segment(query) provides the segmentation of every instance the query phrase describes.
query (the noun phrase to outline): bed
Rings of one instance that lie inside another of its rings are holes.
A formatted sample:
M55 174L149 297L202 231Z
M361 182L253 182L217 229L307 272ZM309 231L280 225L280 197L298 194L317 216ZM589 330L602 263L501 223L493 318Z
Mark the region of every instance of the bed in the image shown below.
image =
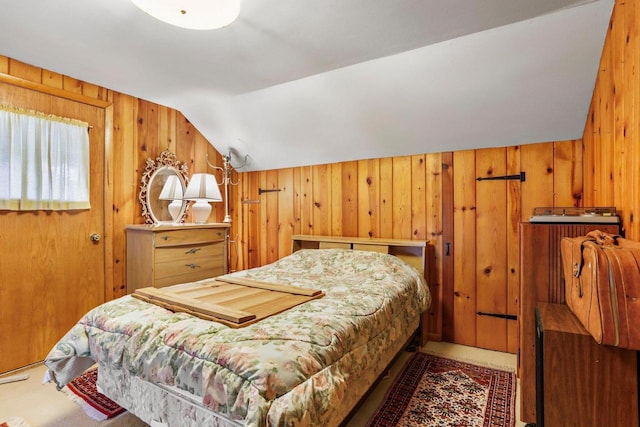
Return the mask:
M345 249L303 249L266 266L234 273L227 276L304 288L322 289L323 296L241 328L234 328L185 313L171 311L128 295L101 305L87 313L51 350L45 361L51 377L59 389L94 364L98 365L98 387L103 393L149 424L175 426L213 426L340 425L394 358L416 334L431 299L423 274L396 256L375 252Z

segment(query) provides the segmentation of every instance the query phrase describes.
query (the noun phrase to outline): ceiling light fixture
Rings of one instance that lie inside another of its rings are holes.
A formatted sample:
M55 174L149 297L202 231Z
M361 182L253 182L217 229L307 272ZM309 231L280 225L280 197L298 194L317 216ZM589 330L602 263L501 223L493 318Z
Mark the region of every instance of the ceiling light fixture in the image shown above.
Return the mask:
M240 0L131 0L135 5L142 10L153 17L164 22L187 29L206 30L218 29L231 23L238 17L240 9Z

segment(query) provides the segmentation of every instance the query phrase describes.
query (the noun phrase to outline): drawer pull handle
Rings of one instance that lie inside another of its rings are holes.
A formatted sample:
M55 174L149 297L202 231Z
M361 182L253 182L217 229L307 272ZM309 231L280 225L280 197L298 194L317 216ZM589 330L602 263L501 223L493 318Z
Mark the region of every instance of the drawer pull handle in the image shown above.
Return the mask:
M165 241L169 239L169 236L162 236L161 239L165 240Z
M193 269L200 268L200 266L196 264L185 264L185 266L190 268Z
M184 253L187 254L194 254L200 250L202 249L200 248L193 248Z

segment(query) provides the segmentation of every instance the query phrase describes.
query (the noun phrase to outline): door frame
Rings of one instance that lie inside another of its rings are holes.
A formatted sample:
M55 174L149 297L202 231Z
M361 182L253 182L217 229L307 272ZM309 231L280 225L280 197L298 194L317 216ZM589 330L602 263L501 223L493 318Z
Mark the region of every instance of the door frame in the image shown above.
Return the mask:
M114 296L113 251L113 212L110 208L113 204L113 123L113 101L94 98L85 95L27 80L0 72L0 82L35 91L45 94L81 103L103 109L104 113L104 134L103 195L103 233L102 240L104 247L104 301L112 300ZM109 98L112 91L109 91Z

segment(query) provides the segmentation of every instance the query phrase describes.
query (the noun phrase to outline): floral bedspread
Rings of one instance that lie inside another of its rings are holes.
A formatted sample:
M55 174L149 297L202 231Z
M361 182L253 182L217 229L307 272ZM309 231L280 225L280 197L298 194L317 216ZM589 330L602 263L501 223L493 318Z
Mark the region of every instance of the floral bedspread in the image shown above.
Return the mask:
M52 349L45 362L60 388L94 363L122 370L152 383L173 386L202 398L202 405L246 425L318 425L330 420L335 406L339 404L350 378L364 375L399 329L405 328L430 306L431 298L424 279L415 269L393 256L371 252L330 249L326 250L301 250L270 265L231 274L256 280L323 290L325 297L305 303L246 327L237 329L182 313L175 313L155 305L127 296L106 303L88 312Z

